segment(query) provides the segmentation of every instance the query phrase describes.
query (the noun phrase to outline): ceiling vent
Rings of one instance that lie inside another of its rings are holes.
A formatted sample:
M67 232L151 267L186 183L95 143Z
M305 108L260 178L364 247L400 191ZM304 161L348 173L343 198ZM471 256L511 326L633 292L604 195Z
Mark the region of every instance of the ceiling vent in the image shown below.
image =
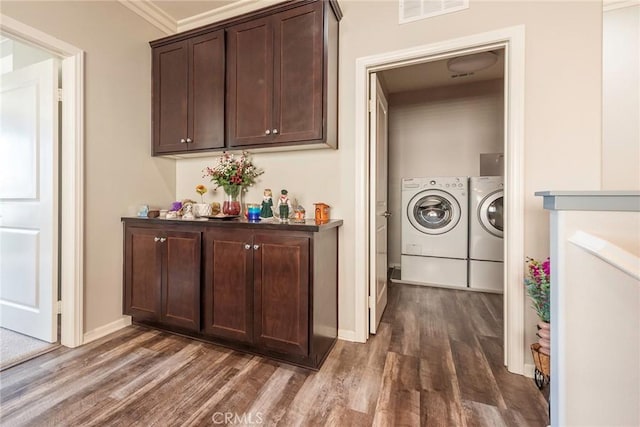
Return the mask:
M439 15L450 13L466 9L469 7L469 0L399 0L399 23L402 24Z

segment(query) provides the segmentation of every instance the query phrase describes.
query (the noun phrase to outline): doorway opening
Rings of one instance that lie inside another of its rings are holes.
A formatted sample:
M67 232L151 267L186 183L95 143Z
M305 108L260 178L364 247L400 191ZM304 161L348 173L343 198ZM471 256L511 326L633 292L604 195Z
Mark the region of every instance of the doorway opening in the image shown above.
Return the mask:
M369 296L370 273L377 268L376 261L370 254L374 252L375 235L374 219L368 215L374 195L372 191L377 174L376 167L372 159L374 151L369 139L368 116L370 91L369 78L372 73L379 73L411 65L427 63L482 52L502 51L504 55L504 157L505 205L504 226L508 231L504 238L504 362L510 372L524 374L523 312L523 290L521 285L524 272L522 267L523 251L523 172L522 168L524 100L524 27L513 27L501 30L395 52L358 59L356 63L356 156L357 160L356 205L356 214L369 220L356 229L356 260L362 260L366 268L356 272L357 293L356 310L356 335L366 342L369 323L368 309L374 302Z
M84 51L4 15L0 15L0 35L51 57L46 62L58 62L62 72L51 79L55 88L49 96L51 117L61 117L60 123L52 118L47 125L59 124L60 139L56 130L49 139L62 140L61 145L46 143L41 128L46 127L38 123L38 130L25 139L26 153L31 155L33 169L25 168L24 175L30 177L35 184L23 186L15 185L2 189L10 192L1 196L2 216L3 242L8 254L15 255L18 247L36 252L36 247L47 245L50 250L43 255L38 252L38 257L25 258L21 271L31 276L31 283L39 283L44 255L51 264L49 281L59 282L61 286L51 286L46 301L39 288L37 295L22 295L22 301L10 292L0 297L3 301L3 316L5 307L22 308L24 315L45 313L53 319L43 328L48 331L48 341L59 341L63 346L74 347L81 345L83 340L83 227L84 200L83 196L84 154ZM51 206L47 233L36 231L25 221L32 220L40 214L37 204L42 199ZM2 291L11 289L4 279L16 276L15 264L3 258ZM38 143L58 152L51 155L51 161L46 161L39 157L41 148ZM14 116L5 122L14 127L19 127ZM11 145L5 144L3 150L13 151L16 144ZM26 206L16 207L17 201L27 202ZM58 107L58 98L61 94L63 101L62 106ZM16 84L15 88L19 91L26 85ZM62 93L58 92L59 82L64 89ZM31 98L38 91L31 88ZM24 238L15 239L21 232ZM57 312L62 313L58 323ZM7 101L7 111L12 111ZM11 235L11 239L5 240L6 235ZM38 173L42 179L35 179ZM16 102L17 106L26 104Z
M1 37L0 42L1 83L0 122L0 304L2 308L0 319L0 334L2 341L0 348L0 370L55 347L59 340L58 328L59 262L59 128L58 90L61 73L59 60L50 53L8 37Z

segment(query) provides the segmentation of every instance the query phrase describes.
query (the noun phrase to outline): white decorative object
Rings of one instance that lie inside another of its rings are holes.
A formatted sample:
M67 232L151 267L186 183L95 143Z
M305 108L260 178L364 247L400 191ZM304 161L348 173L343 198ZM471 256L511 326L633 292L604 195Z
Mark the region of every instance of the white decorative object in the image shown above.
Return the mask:
M195 219L195 217L193 211L193 204L191 203L185 203L183 206L183 212L182 219L185 220L191 220Z
M196 218L206 216L210 216L212 211L211 205L206 203L195 203L197 204L193 204L193 214L194 214Z

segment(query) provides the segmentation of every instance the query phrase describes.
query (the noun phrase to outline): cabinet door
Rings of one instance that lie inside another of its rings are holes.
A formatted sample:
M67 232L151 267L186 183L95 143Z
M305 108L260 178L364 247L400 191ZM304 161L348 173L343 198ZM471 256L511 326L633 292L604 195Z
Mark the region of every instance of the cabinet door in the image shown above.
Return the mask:
M170 152L175 152L187 149L187 144L180 142L188 137L187 123L188 105L188 56L188 41L181 41L153 49L153 142L154 154L158 154Z
M254 239L254 290L255 342L264 348L282 352L306 356L309 352L309 238L303 237L269 234L255 234Z
M224 101L225 67L224 30L221 30L206 34L190 40L189 61L189 83L190 81L188 136L192 141L188 144L188 150L198 150L218 148L224 147Z
M146 228L126 227L125 232L124 263L124 313L133 316L135 320L142 320L159 321L160 315L162 264L162 246L158 239L161 234L159 230Z
M205 254L204 317L205 321L204 330L205 334L246 342L252 342L253 338L252 294L253 286L252 279L253 255L252 236L248 230L234 229L210 229L205 232Z
M321 139L323 135L323 60L323 22L322 1L283 12L274 16L274 127L278 130L271 142L276 143Z
M227 113L228 139L230 147L267 143L273 140L271 133L273 126L272 114L273 102L273 34L271 19L267 17L230 27L227 31L228 46L227 59Z
M163 276L161 314L161 323L176 326L196 331L200 331L200 284L201 232L165 232L166 240L162 242L163 250Z

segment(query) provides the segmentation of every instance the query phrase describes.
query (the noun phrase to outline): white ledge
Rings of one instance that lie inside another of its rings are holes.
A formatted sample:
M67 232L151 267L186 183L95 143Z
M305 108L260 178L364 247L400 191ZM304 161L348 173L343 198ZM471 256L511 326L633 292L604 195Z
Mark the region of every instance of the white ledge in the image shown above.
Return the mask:
M573 244L592 254L617 269L627 274L636 280L640 280L640 258L610 242L597 237L582 231L576 231L568 240Z
M640 191L541 191L534 194L543 197L543 205L545 209L550 210L600 211L627 211L640 212Z

